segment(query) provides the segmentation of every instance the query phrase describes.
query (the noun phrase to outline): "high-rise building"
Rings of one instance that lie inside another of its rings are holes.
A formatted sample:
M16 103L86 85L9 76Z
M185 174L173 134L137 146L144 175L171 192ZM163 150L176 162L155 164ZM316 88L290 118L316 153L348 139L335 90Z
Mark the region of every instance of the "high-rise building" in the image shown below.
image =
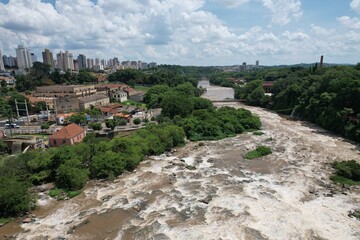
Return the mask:
M24 48L24 46L20 44L16 50L17 62L19 69L24 69L33 67L32 66L32 61L29 49Z
M256 60L256 66L258 69L259 65L259 60Z
M79 70L84 69L86 68L87 64L87 59L85 55L81 54L80 53L77 59L78 63L78 68Z
M36 62L37 60L37 56L33 53L30 54L32 63Z
M61 51L57 55L57 60L58 66L56 67L60 70L65 71L70 70L74 70L74 65L73 58L72 54L68 51L65 51L65 53Z
M88 58L87 61L87 68L91 69L93 66L92 61L93 60Z
M2 53L0 49L0 71L5 71L4 63Z
M55 67L54 62L53 55L51 51L49 49L45 49L42 53L43 61L43 63L49 65L52 71Z
M16 58L11 56L7 57L8 56L4 55L2 57L4 65L5 66L11 67L15 67L17 66L16 62L17 64Z

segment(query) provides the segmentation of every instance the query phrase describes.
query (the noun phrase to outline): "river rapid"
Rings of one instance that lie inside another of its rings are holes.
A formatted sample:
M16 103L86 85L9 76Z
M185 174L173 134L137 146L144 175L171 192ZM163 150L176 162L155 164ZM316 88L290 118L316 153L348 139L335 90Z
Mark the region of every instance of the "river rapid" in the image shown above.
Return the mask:
M248 133L218 141L207 141L200 144L191 142L184 147L167 154L146 158L134 172L122 175L113 182L91 182L80 196L64 202L56 202L45 197L41 201L42 209L48 209L38 213L35 222L22 224L15 239L152 239L156 240L179 239L212 239L216 240L235 239L253 240L270 239L280 240L297 239L338 239L345 240L360 239L360 221L348 216L349 211L360 207L360 189L355 187L349 189L333 185L329 179L332 172L331 163L337 160L360 159L360 147L313 125L299 121L292 121L264 109L246 106L236 102L215 104L249 109L261 118L263 135L259 136ZM201 81L201 85L208 89L204 97L216 100L233 97L233 90L209 85L207 81ZM245 153L253 149L258 145L270 146L274 152L270 155L249 161L243 158Z

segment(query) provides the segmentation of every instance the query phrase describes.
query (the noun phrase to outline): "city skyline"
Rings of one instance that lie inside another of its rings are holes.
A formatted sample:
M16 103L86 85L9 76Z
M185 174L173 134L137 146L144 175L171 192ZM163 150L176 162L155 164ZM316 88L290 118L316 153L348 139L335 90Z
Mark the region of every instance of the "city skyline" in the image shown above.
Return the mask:
M50 49L54 54L66 50L70 51L75 59L80 53L90 58L108 59L116 57L123 60L135 59L163 64L198 65L240 65L243 61L254 65L257 59L262 65L273 65L317 62L320 55L324 55L326 63L345 63L356 64L360 55L360 0L321 0L317 1L303 0L185 0L180 2L173 0L160 1L154 0L139 1L117 0L98 1L82 0L42 0L9 0L0 0L0 48L4 55L13 55L18 44L23 44L40 58L45 48Z

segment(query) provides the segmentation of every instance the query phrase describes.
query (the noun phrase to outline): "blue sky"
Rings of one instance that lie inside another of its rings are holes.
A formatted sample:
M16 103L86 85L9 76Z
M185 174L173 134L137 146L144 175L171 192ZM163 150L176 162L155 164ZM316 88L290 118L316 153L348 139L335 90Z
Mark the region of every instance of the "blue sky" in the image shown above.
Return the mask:
M229 65L240 64L244 61L251 65L258 59L262 65L309 63L318 61L320 55L325 55L325 62L338 63L358 63L360 54L360 0L181 0L61 0L53 1L29 0L0 0L0 48L3 54L15 56L15 47L21 43L27 47L41 59L41 51L46 47L55 53L69 49L76 58L78 54L84 54L88 57L106 59L117 57L121 60L155 61L159 63L189 65Z

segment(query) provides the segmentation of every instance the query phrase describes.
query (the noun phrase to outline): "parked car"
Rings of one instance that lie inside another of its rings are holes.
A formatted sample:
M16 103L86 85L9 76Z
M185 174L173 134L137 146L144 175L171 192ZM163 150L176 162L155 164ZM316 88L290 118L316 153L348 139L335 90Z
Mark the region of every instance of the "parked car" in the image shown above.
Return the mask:
M19 128L19 125L18 125L14 123L12 123L11 126L11 128ZM5 128L8 129L10 128L10 124L6 123L8 124L5 124Z

